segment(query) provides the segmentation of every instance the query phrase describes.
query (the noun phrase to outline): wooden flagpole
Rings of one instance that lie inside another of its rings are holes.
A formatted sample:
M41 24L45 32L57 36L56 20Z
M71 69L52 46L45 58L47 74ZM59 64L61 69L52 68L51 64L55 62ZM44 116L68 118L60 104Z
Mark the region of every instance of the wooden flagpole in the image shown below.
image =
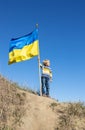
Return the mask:
M39 70L38 68L39 72L39 78L40 90L40 96L42 96L42 88L41 81L41 77L40 64L40 54L39 45L38 43L38 48L39 52L38 57L38 66ZM38 29L38 24L36 24L36 28ZM38 40L38 42L39 42L39 41Z

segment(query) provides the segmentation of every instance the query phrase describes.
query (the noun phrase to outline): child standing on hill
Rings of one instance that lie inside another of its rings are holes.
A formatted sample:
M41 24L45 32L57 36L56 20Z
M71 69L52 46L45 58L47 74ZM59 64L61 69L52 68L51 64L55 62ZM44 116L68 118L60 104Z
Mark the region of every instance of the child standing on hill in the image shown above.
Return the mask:
M50 66L50 61L48 60L44 60L42 65L40 65L40 66L42 70L41 80L42 86L42 95L45 96L49 97L49 82L52 81L52 72Z

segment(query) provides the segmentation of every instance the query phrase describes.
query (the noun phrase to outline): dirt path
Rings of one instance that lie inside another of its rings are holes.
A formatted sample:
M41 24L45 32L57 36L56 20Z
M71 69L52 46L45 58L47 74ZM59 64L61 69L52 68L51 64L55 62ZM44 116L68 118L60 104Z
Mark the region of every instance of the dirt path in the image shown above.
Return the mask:
M26 112L26 114L24 118L23 119L24 124L22 125L20 129L17 130L54 130L56 122L56 120L57 116L55 114L52 110L50 106L50 104L54 102L52 99L44 97L37 96L32 94L27 95L29 94L27 94L26 103L26 109L27 107Z

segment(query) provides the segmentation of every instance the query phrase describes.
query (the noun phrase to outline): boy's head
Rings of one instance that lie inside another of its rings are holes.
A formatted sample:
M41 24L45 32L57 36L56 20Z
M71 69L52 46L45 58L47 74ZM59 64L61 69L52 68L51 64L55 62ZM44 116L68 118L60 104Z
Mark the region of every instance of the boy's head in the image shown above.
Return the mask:
M46 66L50 66L50 61L46 59L46 60L43 61L43 65Z

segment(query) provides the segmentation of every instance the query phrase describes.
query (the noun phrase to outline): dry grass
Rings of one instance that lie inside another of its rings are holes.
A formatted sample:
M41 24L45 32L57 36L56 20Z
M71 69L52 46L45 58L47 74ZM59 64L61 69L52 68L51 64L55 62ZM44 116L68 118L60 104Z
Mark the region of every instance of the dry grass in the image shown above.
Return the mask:
M80 102L76 102L78 103L68 103L68 104L65 108L64 105L62 109L62 106L60 104L52 103L50 106L52 109L56 114L57 116L59 113L59 117L58 121L55 122L58 122L56 126L55 130L85 130L85 107L84 103ZM58 109L57 107L58 105ZM60 111L59 109L60 107Z
M24 105L25 101L25 98L26 96L24 92L20 93L18 89L17 90L17 85L12 83L11 83L7 80L1 76L0 77L0 130L16 130L16 127L20 125L21 125L22 121L23 120L21 120L25 113Z

